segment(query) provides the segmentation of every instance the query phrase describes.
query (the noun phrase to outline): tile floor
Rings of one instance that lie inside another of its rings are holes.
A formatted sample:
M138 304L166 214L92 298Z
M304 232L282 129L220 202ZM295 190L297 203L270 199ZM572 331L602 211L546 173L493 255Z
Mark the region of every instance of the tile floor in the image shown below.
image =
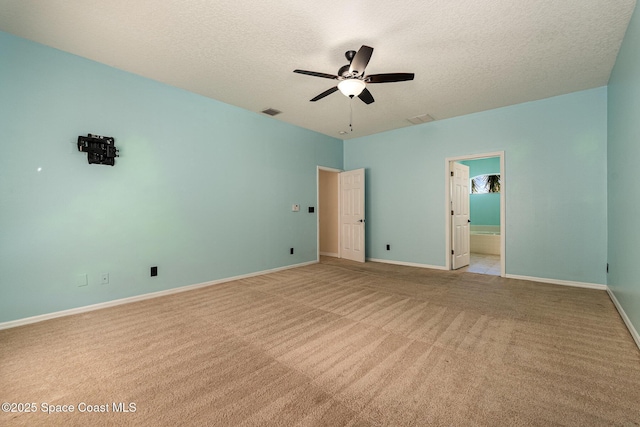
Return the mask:
M470 265L460 269L458 271L500 276L501 271L500 260L500 255L494 255L471 253L470 256Z

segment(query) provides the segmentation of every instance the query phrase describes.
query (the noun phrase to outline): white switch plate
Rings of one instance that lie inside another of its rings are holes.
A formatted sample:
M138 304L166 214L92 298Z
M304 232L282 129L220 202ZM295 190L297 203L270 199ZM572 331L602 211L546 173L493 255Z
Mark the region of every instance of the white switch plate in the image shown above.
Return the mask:
M300 209L300 205L298 204L293 204L292 207L292 211L294 212L298 212Z

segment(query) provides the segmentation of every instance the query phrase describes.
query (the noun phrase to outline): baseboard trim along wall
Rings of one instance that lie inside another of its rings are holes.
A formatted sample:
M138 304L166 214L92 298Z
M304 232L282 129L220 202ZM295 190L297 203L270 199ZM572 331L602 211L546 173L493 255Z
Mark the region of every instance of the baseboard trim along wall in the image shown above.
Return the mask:
M640 335L631 322L626 313L618 301L615 295L611 289L607 286L607 292L610 298L614 304L625 324L635 342L640 350Z
M0 323L0 330L31 324L51 319L83 313L124 304L150 299L173 294L228 282L267 274L279 271L300 267L317 263L317 261L313 261L307 262L251 273L197 284L184 286L120 299L90 305L26 318Z
M545 283L560 285L600 290L607 290L607 286L602 284L598 284L592 283L571 281L556 279L541 278L537 277L516 275L510 274L506 274L504 277L514 279L531 281Z
M406 262L390 260L370 258L367 258L367 261L383 263L397 265L424 268L440 270L447 270L447 268L443 266L439 266L423 264L418 263Z
M324 252L319 252L319 255L322 256L327 256L332 257L339 258L339 254L338 253Z

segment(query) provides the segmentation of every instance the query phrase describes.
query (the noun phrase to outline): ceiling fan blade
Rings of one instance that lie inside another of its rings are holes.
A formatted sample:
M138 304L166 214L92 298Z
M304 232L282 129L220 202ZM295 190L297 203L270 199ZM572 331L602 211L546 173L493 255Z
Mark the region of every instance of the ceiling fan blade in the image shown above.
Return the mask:
M336 79L339 77L338 76L325 73L303 70L296 69L294 72L295 73L303 74L313 76L331 79Z
M337 91L339 87L335 86L323 92L310 100L312 102L318 101L318 100L323 98Z
M363 45L358 51L355 56L351 62L349 70L351 73L355 73L357 75L362 75L371 57L373 52L373 48L365 45Z
M413 80L414 78L414 73L384 73L386 74L381 74L367 75L365 81L368 83L380 83L397 82Z
M370 104L374 102L374 99L372 95L368 89L366 88L363 89L363 90L358 96L361 100L367 104Z

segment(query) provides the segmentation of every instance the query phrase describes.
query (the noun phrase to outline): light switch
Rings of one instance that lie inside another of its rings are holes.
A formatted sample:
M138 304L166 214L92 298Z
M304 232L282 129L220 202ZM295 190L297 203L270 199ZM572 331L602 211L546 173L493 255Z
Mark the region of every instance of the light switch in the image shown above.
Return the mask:
M300 205L298 204L293 204L292 207L292 211L295 212L299 212L300 208Z

